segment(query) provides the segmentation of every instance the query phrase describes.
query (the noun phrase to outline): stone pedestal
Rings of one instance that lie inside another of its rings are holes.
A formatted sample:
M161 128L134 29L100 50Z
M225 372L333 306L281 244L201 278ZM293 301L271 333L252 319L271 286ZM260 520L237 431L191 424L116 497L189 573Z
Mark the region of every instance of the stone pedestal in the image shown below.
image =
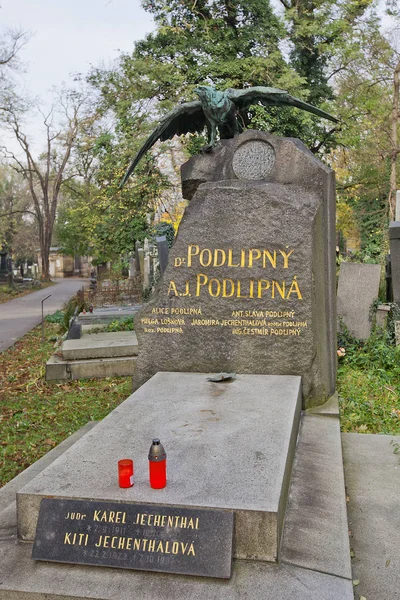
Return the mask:
M212 153L192 158L182 168L183 195L192 201L186 210L161 283L151 301L145 305L135 320L140 349L134 385L139 386L157 371L230 372L302 376L304 406L308 407L324 403L335 391L336 359L335 267L335 198L334 173L314 157L299 140L278 138L266 133L249 131L231 140L223 140Z

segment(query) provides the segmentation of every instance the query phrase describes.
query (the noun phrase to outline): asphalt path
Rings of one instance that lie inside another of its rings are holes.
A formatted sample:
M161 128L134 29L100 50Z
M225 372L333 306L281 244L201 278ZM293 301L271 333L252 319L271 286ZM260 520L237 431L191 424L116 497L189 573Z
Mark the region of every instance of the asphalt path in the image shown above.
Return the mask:
M55 284L22 297L10 300L0 305L0 352L4 351L15 343L16 341L41 322L42 316L42 301L46 296L50 296L43 304L43 309L44 316L51 314L62 308L65 302L69 300L79 289L88 284L89 280L80 278L69 278L65 279L52 279Z

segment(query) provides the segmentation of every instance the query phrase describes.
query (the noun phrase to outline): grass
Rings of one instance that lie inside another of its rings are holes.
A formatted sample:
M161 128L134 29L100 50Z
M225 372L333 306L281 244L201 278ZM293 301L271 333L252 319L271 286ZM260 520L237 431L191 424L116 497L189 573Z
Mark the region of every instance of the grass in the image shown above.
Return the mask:
M395 347L388 333L377 329L366 342L356 340L347 333L342 334L339 338L339 346L345 349L345 355L339 359L339 365L337 383L340 402L341 430L345 432L352 432L400 435L400 346Z
M134 316L128 316L122 319L118 319L111 322L104 328L104 331L109 332L130 331L134 331Z
M0 355L0 487L6 483L90 420L99 420L103 418L131 394L131 378L112 378L53 383L44 381L45 363L54 350L54 343L59 330L59 324L45 322L45 342L41 346L41 326L37 327L20 340L11 348Z
M14 287L10 287L6 285L0 285L0 304L4 303L10 300L25 296L31 293L50 286L55 284L52 282L35 282L35 286L28 284L17 285Z

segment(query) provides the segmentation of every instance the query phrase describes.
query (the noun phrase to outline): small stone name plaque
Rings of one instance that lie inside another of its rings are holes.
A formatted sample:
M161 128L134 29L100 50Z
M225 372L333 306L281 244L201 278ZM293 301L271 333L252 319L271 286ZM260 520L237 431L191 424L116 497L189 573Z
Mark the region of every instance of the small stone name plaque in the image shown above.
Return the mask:
M167 506L128 504L89 500L69 500L45 498L41 502L39 517L31 558L37 560L154 571L222 578L230 578L232 565L233 513L212 509L191 509Z

